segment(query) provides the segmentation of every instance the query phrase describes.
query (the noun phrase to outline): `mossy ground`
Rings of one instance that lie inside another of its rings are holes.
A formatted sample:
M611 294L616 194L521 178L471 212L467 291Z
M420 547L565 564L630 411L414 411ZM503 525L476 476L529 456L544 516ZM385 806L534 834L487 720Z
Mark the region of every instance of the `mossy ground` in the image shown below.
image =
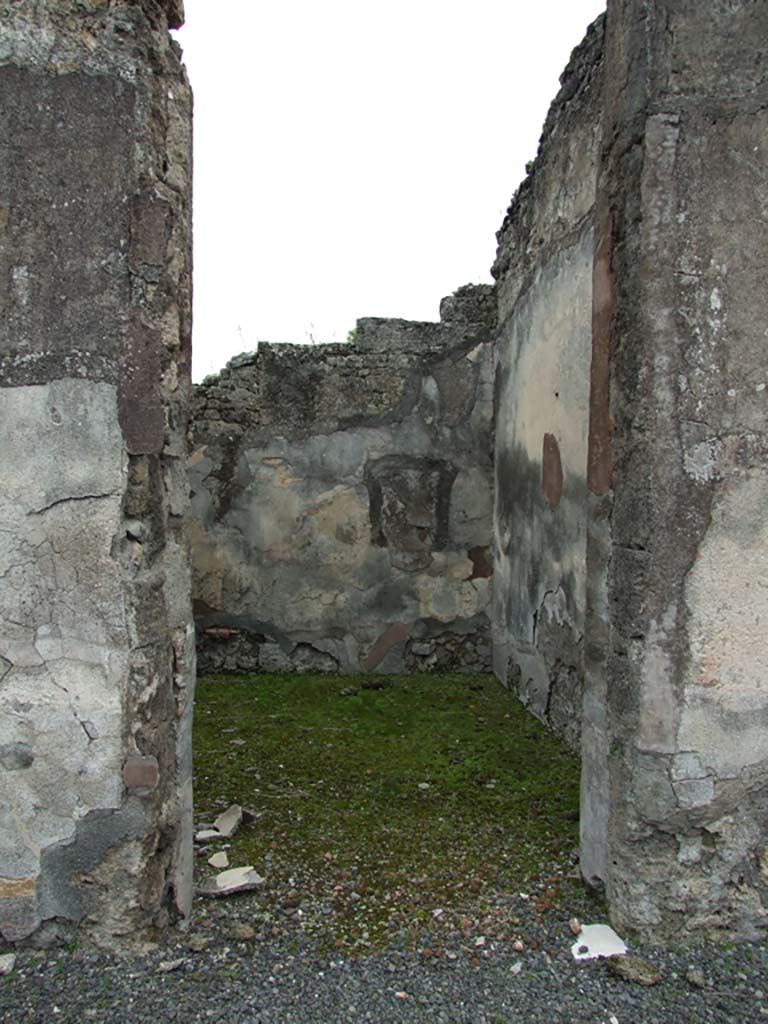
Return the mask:
M401 677L271 676L202 678L198 683L194 727L196 820L202 826L232 802L253 809L259 817L235 836L228 851L231 865L252 864L268 881L261 897L265 919L280 922L289 916L345 950L375 946L396 934L446 923L458 929L477 926L502 938L513 938L514 924L497 912L504 895L533 887L542 910L552 907L565 889L576 889L569 860L578 842L579 761L490 676L429 675Z

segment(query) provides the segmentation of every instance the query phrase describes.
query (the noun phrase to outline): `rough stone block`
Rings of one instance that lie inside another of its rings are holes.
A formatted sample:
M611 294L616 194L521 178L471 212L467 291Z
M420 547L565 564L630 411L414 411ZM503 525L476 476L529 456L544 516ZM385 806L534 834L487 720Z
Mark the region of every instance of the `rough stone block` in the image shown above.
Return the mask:
M155 757L145 757L136 756L127 759L123 767L122 776L124 785L128 789L140 789L153 790L158 784L160 776L158 761Z

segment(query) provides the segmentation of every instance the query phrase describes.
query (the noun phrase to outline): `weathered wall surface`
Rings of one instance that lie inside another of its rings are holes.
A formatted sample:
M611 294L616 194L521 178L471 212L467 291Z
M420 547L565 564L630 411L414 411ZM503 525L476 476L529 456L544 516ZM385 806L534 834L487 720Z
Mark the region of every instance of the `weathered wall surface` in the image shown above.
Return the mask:
M768 7L746 0L699 5L690 0L610 0L608 16L604 134L596 223L595 308L589 472L590 524L582 830L584 871L604 881L617 924L663 938L707 934L764 935L768 917L768 539L768 473L766 325L768 321L766 211L768 207L768 69L764 58Z
M189 283L191 97L166 27L181 20L180 4L16 1L0 4L0 921L3 939L48 942L79 927L85 937L105 945L141 938L189 909L191 894L191 777L189 756L194 656L189 600L188 554L182 526L188 500L184 474L190 319Z
M495 372L496 427L493 633L494 667L499 678L513 686L526 705L577 747L582 697L581 645L584 628L586 580L586 479L592 291L593 213L600 140L603 22L600 18L574 53L561 81L561 91L551 107L533 170L516 195L498 236L499 247L493 271L498 282L499 322Z
M492 340L496 298L491 286L462 289L442 304L440 323L414 323L396 320L360 320L354 345L304 346L260 346L257 355L239 358L221 375L194 389L194 448L191 459L195 612L201 636L200 666L208 670L271 670L294 669L394 671L452 666L487 669L491 660L488 623L492 494Z
M466 288L444 303L440 324L364 319L354 346L263 346L196 390L192 458L195 600L205 668L399 671L440 666L487 668L492 567L494 668L533 711L576 744L582 704L582 872L605 887L616 925L654 937L762 936L768 923L768 474L766 326L768 77L764 55L768 7L753 0L614 0L574 54L545 126L539 156L498 234L497 288ZM189 911L191 892L191 703L195 662L187 544L186 411L189 399L190 94L167 28L183 20L180 0L0 0L0 721L0 934L4 940L50 942L75 930L103 945L139 940Z

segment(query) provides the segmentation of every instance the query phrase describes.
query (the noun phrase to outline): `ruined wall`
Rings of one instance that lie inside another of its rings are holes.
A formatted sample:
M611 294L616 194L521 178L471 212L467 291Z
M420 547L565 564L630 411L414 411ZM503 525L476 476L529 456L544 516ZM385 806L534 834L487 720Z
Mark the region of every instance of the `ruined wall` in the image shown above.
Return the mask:
M462 289L442 304L439 324L376 319L359 320L354 345L261 346L255 355L237 358L224 372L195 389L193 452L190 461L195 612L201 639L201 670L418 670L437 666L487 669L491 661L488 622L492 496L492 340L496 301L491 286Z
M764 935L768 917L768 519L767 362L766 358L768 159L768 6L748 0L721 0L703 5L690 0L610 0L608 15L603 136L596 230L594 337L589 465L590 526L582 819L582 866L588 877L603 879L617 924L662 938L705 934Z
M575 744L582 687L582 872L606 889L615 924L648 937L761 936L768 922L768 535L768 474L766 328L768 76L762 46L768 35L768 7L753 0L610 0L606 22L598 21L566 69L532 173L517 194L498 238L497 289L468 287L444 302L440 324L363 319L352 346L263 346L196 390L192 469L197 616L205 668L377 670L488 666L491 560L494 566L494 668L536 713ZM190 95L167 28L183 18L179 0L0 0L0 725L0 933L4 940L48 942L75 931L103 945L140 940L189 910L191 891L191 702L195 659L187 546L186 409L189 397ZM490 551L494 375L497 426L493 560Z
M188 502L184 470L190 327L190 92L166 28L181 21L180 4L19 0L0 3L0 611L0 934L8 941L50 942L80 928L82 936L104 945L141 939L189 909L191 894L191 793L190 738L194 651L189 602L188 551L181 524Z
M768 696L765 683L768 574L765 326L768 312L763 279L768 256L765 228L767 74L761 46L768 33L768 8L747 0L698 5L691 0L610 0L604 28L599 19L571 60L549 115L535 166L514 200L498 238L499 335L496 347L496 450L493 626L495 672L515 687L528 707L573 742L577 739L579 691L582 686L582 872L605 889L617 926L655 938L763 935L768 919Z
M600 141L603 23L601 17L575 52L561 79L561 89L550 110L535 163L514 199L498 236L499 246L493 272L498 281L499 327L495 363L496 436L493 631L494 669L501 680L510 684L530 710L560 732L573 747L578 747L582 692L581 645L584 628L586 581L586 477L591 337L593 214Z

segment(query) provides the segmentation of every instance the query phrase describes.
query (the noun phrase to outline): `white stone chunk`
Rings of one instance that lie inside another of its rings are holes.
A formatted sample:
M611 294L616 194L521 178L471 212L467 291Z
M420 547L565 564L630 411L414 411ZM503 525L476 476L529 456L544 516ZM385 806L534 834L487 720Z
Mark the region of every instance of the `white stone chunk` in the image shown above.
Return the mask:
M222 834L216 829L204 829L195 833L195 842L205 842L211 840L222 838Z
M227 810L217 817L213 824L214 829L218 830L222 837L229 838L236 832L243 820L243 811L240 805L231 805Z
M208 864L212 867L218 870L221 870L229 867L229 859L227 853L223 850L212 855L208 860Z
M239 892L251 890L263 884L265 879L256 872L252 866L229 868L208 880L199 888L201 894L213 897L223 897Z
M610 926L599 924L583 925L576 942L570 947L574 958L579 960L627 954L627 948L624 942Z

